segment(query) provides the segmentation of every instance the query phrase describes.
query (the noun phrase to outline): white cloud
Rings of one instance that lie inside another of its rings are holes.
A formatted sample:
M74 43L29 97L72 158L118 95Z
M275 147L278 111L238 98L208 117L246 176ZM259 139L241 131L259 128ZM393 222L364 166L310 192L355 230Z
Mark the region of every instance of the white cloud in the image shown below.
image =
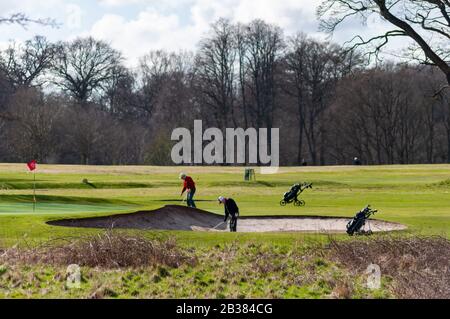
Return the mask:
M64 6L68 4L67 1L61 0L44 0L40 1L30 0L23 0L19 1L0 1L0 9L1 15L8 15L12 13L21 12L25 13L33 17L45 17L49 16L53 17L61 13L60 9L66 7Z
M84 1L74 0L70 1L58 0L24 0L12 2L0 1L0 12L4 15L13 12L24 12L33 17L53 17L64 24L57 30L32 25L28 31L16 26L2 26L0 38L2 42L12 39L24 41L36 34L45 34L52 41L72 39L77 36L85 36L90 35L110 42L112 46L124 53L128 60L128 65L135 65L139 57L151 50L163 49L168 50L194 50L201 37L209 30L210 24L221 18L227 18L234 22L246 23L258 18L282 27L287 36L300 31L317 36L325 36L318 32L318 22L315 15L316 7L322 0L154 0L110 0ZM386 29L386 23L379 19L370 21L367 27L361 27L358 21L349 22L340 27L332 39L341 43L352 38L356 32L361 32L365 35L372 35Z
M69 4L66 6L65 15L65 19L64 23L67 28L73 30L75 30L81 28L82 24L83 16L83 12L79 5L73 4Z
M93 36L110 42L115 48L122 51L128 59L130 64L135 65L139 57L151 50L162 49L175 51L182 50L194 50L202 35L208 31L210 24L221 18L227 18L234 22L241 22L245 23L255 19L261 19L284 28L288 35L298 31L313 32L317 31L317 22L315 18L315 6L310 1L298 0L286 0L277 2L269 0L182 0L183 5L174 11L174 4L181 2L173 0L161 2L157 5L150 5L156 1L148 0L133 0L149 5L146 10L140 12L138 16L130 20L118 15L106 14L94 24L89 33ZM125 1L121 0L100 0L106 5L123 5Z
M98 0L98 1L101 5L108 6L116 7L117 6L131 5L134 4L141 3L145 0Z
M183 28L179 22L179 18L175 15L162 15L153 10L148 10L140 13L136 19L127 21L122 17L118 15L108 14L102 17L92 28L90 33L93 37L105 40L111 43L113 47L123 52L128 59L129 64L135 65L140 57L152 50L162 49L171 50L194 49L190 46L189 29Z
M281 1L261 0L259 1L247 0L237 1L237 5L235 11L234 20L244 22L248 22L256 18L262 19L270 23L276 24L290 32L298 31L299 28L304 27L310 29L307 31L315 31L317 25L317 21L315 17L315 11L318 1L287 0Z

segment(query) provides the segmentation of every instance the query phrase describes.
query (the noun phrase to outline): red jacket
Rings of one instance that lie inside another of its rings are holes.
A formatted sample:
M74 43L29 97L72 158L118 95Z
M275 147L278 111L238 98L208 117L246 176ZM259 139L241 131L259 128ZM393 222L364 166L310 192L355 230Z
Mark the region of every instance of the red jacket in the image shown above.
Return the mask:
M188 188L188 190L195 189L195 183L191 177L189 176L187 176L184 181L184 183L182 192L185 192Z

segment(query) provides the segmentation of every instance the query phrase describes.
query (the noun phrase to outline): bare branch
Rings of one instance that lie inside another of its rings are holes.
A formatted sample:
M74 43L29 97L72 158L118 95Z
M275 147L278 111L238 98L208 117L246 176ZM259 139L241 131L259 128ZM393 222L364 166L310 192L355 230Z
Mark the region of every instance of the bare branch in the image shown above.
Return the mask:
M329 0L323 0L317 12L321 22L321 28L329 32L333 32L337 27L345 21L353 17L358 16L365 22L370 14L377 14L399 29L388 32L382 35L376 36L369 40L365 41L358 35L349 43L353 43L355 39L361 40L357 44L353 44L350 49L355 49L364 45L374 44L377 41L382 41L374 49L368 53L369 57L375 56L378 60L378 54L382 48L386 45L391 37L402 36L406 36L412 39L419 46L423 53L425 63L431 63L439 68L445 75L450 85L450 66L448 61L449 55L448 39L450 39L450 0ZM420 31L416 30L415 26L420 26Z
M48 18L40 18L36 19L28 17L26 14L22 13L16 13L12 14L8 17L0 17L0 24L4 24L11 25L16 24L21 26L26 29L29 24L36 24L44 26L48 26L54 28L59 28L60 24L54 19Z

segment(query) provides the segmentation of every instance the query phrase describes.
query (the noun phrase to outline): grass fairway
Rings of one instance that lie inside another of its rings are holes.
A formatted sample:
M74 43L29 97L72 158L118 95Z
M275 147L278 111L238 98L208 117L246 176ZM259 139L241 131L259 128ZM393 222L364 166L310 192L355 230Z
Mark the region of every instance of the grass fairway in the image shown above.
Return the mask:
M5 248L26 243L40 243L49 239L98 234L101 230L54 227L44 224L53 219L98 216L158 208L170 204L181 204L179 172L184 170L195 179L198 188L196 196L198 208L221 214L223 207L217 205L216 198L220 195L234 198L240 206L241 214L246 216L269 215L301 215L352 216L365 205L370 204L380 211L374 218L401 223L409 227L401 234L450 236L450 165L390 166L368 167L325 167L281 168L278 174L264 175L257 174L257 182L243 182L243 168L180 167L109 167L40 165L36 177L37 207L33 213L33 176L26 172L26 165L0 164L0 246ZM214 282L217 270L212 264L169 270L170 277L160 268L146 271L114 270L109 274L91 269L86 270L90 277L80 290L68 291L50 284L42 284L39 288L0 290L0 297L87 297L101 289L111 290L115 293L103 293L105 297L327 297L334 289L319 281L284 285L282 279L255 278L256 282ZM327 237L322 235L291 233L244 234L185 232L128 231L132 234L138 233L149 238L175 238L184 249L195 249L206 254L218 254L237 245L242 246L246 254L256 253L258 249L279 258L293 249L302 249L312 242L327 242ZM315 188L301 194L307 205L303 209L292 206L280 207L279 200L292 184L305 181L312 182ZM351 297L390 297L388 289L372 293L362 289L360 283L356 283ZM42 282L52 282L51 277L65 270L40 265ZM313 260L320 278L330 270L331 264ZM229 265L230 271L236 271L249 261L243 257ZM287 267L301 277L304 269L290 263ZM26 277L30 271L14 265ZM286 269L269 270L282 276ZM188 288L181 283L192 280ZM340 275L347 276L344 270L339 271ZM223 260L216 267L224 267ZM89 181L90 185L83 183L84 178ZM3 272L0 265L0 277Z
M238 202L243 215L251 216L266 215L302 215L351 216L367 203L380 210L376 218L402 223L409 227L409 232L427 235L450 235L450 165L421 166L292 168L282 168L277 175L257 175L257 182L243 182L243 168L205 168L201 167L185 168L194 178L198 185L197 199L199 208L222 214L224 210L215 201L219 195L231 196ZM106 167L54 166L40 165L36 185L38 202L34 214L32 199L33 176L26 172L24 165L1 164L0 169L0 235L2 241L13 242L25 234L32 239L46 239L52 235L73 234L74 229L57 229L45 225L46 221L62 217L67 218L108 215L112 213L131 212L144 209L154 209L170 204L181 204L180 194L181 184L177 177L182 168L160 167ZM282 207L278 204L282 195L294 182L309 181L314 183L314 189L305 191L302 195L308 205L304 209L291 206ZM181 241L185 238L208 236L208 234L183 234L178 236ZM215 234L226 239L241 235ZM83 179L87 179L93 186L82 184ZM74 230L79 233L87 230Z

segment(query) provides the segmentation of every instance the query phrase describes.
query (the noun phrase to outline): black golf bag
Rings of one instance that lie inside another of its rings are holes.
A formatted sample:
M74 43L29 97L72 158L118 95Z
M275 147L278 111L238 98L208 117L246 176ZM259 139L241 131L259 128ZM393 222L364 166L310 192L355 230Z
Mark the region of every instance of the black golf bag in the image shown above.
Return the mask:
M309 189L313 188L311 183L305 183L301 184L296 184L292 186L289 192L284 193L283 199L279 202L281 206L286 206L287 204L294 203L295 206L305 206L306 202L298 198L298 197L304 190L309 188Z
M369 230L367 231L363 229L366 223L369 219L371 215L373 215L378 211L376 210L371 209L370 205L369 205L359 212L356 215L347 225L346 228L347 228L347 232L351 237L355 234L360 235L368 235L372 234L372 232L370 228L370 223L369 226Z

